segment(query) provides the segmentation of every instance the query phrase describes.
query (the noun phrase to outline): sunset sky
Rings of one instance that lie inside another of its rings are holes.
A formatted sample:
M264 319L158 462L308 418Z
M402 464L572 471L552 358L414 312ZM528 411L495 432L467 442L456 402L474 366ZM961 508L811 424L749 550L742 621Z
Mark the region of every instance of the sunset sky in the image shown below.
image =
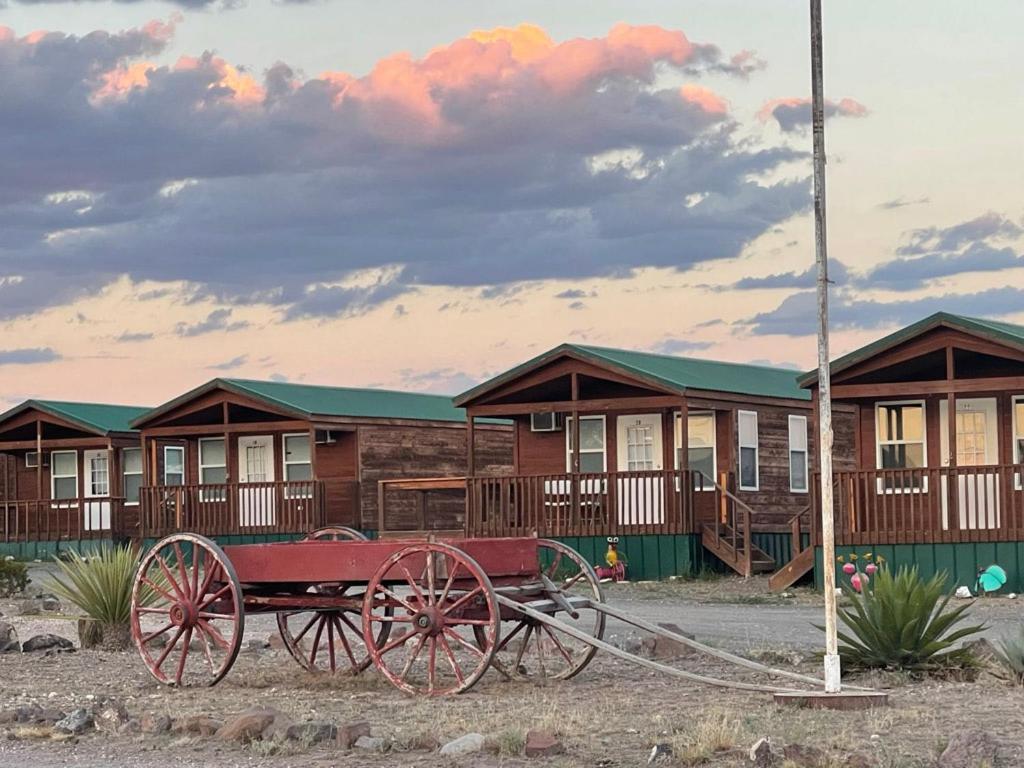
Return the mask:
M33 397L156 405L216 375L454 393L564 341L808 368L814 364L813 223L811 217L808 7L806 0L546 0L321 0L306 2L0 0L0 406ZM830 0L825 6L829 227L836 355L938 310L1024 322L1024 223L1020 36L1024 6L1019 0Z

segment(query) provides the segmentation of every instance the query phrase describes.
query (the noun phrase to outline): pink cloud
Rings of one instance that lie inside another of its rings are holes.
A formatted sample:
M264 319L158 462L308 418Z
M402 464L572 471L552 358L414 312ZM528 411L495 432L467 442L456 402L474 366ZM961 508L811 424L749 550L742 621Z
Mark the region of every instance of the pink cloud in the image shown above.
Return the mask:
M793 131L811 123L811 99L806 97L788 97L774 99L766 102L758 112L757 117L764 123L774 118L784 132ZM826 118L839 117L863 117L869 114L868 109L862 104L851 98L844 98L837 102L826 100L824 111Z

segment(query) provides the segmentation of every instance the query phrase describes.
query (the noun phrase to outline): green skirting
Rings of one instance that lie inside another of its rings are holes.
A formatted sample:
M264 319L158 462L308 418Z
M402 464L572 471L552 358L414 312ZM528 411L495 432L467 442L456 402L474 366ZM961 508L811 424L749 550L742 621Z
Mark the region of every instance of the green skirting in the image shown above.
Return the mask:
M704 552L697 535L669 535L660 535L619 536L618 551L623 554L627 564L627 578L632 581L657 580L675 576L693 576L702 569ZM558 537L558 540L575 549L592 565L604 565L608 545L606 537Z
M849 561L851 553L861 557L870 552L875 557L881 555L890 568L896 569L903 565L917 565L922 575L928 577L940 571L945 571L948 577L948 587L967 586L974 591L979 570L994 564L1001 566L1008 574L1007 584L1000 590L1001 594L1024 592L1024 542L978 542L974 543L930 543L865 546L836 546L837 555ZM821 547L816 551L815 584L820 589L823 584L823 569ZM842 563L836 563L837 579L842 577Z

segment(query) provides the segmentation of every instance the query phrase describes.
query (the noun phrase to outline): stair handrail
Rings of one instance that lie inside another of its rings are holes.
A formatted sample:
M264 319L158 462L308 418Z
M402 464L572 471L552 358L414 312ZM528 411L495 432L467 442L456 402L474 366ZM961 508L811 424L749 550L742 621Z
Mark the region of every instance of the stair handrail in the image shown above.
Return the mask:
M742 533L743 549L742 553L744 574L747 578L752 575L751 519L753 513L753 509L733 493L711 478L712 485L726 498L733 502L732 526L733 532L733 549L736 550L735 544L737 527L735 517L737 507L742 513L743 528ZM717 533L719 517L716 511L716 539L720 538Z

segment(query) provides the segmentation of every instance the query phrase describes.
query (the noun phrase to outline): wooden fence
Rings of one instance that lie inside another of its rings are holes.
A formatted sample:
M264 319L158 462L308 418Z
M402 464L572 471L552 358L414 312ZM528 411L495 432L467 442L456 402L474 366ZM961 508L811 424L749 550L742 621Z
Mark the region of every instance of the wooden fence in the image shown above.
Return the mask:
M124 498L110 497L50 500L0 501L0 542L7 543L41 541L65 541L120 538L125 535Z

